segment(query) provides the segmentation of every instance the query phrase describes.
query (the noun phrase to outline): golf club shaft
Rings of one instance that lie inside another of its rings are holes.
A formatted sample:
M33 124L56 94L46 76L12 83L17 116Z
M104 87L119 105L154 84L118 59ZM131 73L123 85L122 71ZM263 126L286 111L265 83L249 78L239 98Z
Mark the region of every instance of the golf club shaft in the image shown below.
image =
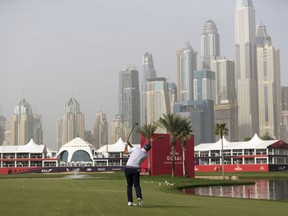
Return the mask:
M134 123L134 124L127 138L127 141L129 141L129 139L136 125L138 125L138 123Z

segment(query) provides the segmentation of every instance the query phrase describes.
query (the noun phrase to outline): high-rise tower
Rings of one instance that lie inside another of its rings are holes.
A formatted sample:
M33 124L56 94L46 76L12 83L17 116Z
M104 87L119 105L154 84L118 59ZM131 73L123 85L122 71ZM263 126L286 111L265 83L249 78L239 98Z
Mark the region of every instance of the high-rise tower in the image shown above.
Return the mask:
M120 70L119 77L119 113L122 117L122 131L123 129L122 140L126 140L134 124L137 123L139 124L140 118L140 104L139 81L139 74L135 67L131 65L126 65ZM140 138L139 134L134 131L130 138L130 142L135 143L140 143Z
M218 58L218 59L211 62L211 70L215 72L216 90L216 94L215 105L223 104L228 103L234 103L236 102L235 77L235 65L233 61L225 58Z
M41 116L39 115L34 115L32 109L32 108L28 101L24 99L22 99L15 108L14 111L10 124L10 141L9 145L23 145L27 144L30 140L32 137L36 143L40 144L43 143L43 136L42 123Z
M160 78L148 79L146 90L147 89L146 97L147 105L147 123L153 123L158 121L163 115L164 114L170 114L170 110L169 91L169 87L166 78L162 77L158 77ZM166 133L166 130L160 129L162 128L157 128L157 133Z
M211 69L211 62L212 60L216 60L219 55L220 57L220 37L217 31L216 25L212 20L208 20L205 24L203 30L203 32L201 36L201 43L200 64L201 69Z
M143 79L144 81L151 78L156 78L156 71L154 67L154 64L152 54L148 52L146 52L143 56L142 60L143 74Z
M216 98L214 106L215 118L215 123L225 123L227 128L229 132L225 137L228 141L234 141L238 139L237 132L238 134L238 118L237 114L236 101L235 76L235 67L234 62L225 58L218 58L211 62L211 71L215 71L216 91Z
M116 143L119 139L119 138L123 137L123 128L122 124L123 126L122 115L120 114L116 115L115 115L114 119L112 119L111 126L109 132L109 142L112 143Z
M281 89L281 105L282 117L280 130L280 139L286 142L288 142L288 86L282 86Z
M235 68L236 72L237 80L237 94L238 116L238 140L242 140L248 137L252 138L255 133L259 133L258 101L258 86L256 64L256 56L255 33L255 12L253 4L251 0L237 0L235 12L235 32L236 54Z
M259 132L261 136L266 135L279 139L279 131L281 119L281 109L280 105L281 101L281 93L280 70L280 58L279 49L273 48L271 38L267 33L265 25L262 24L258 26L256 35L257 49L257 56L258 86L259 116Z
M6 128L6 118L0 114L0 145L3 145L4 140L4 136Z
M147 123L147 116L146 99L146 87L147 79L151 79L156 78L156 71L154 67L154 64L152 54L148 52L147 52L143 55L142 60L142 64L143 76L142 85L141 104L141 124L143 124Z
M80 105L76 99L74 98L70 98L65 104L64 110L64 114L62 118L58 120L58 148L75 138L78 137L84 139L85 131L85 125L84 114L80 112Z
M175 103L177 102L177 87L175 83L173 82L169 82L168 84L169 90L169 94L170 108L171 112L173 112Z
M193 76L194 78L193 82L194 90L194 100L207 100L207 99L215 101L215 95L216 97L215 88L215 72L210 70L205 69L203 70L197 70L193 72Z
M189 101L193 100L193 73L197 68L197 52L193 50L189 42L186 42L184 46L181 50L178 50L176 54L177 58L177 85L178 89L177 96L177 100L180 102Z
M97 149L104 145L108 144L108 125L107 121L106 114L102 112L98 112L96 115L96 118L94 126L94 145L96 148Z

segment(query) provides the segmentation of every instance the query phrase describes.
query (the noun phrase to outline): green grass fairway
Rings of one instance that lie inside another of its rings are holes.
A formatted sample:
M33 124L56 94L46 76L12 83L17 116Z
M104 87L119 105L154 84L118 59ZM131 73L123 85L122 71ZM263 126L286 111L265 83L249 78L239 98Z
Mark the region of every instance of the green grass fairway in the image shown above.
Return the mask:
M0 202L0 214L4 216L63 216L106 216L115 215L119 216L123 215L128 216L132 215L139 216L144 215L167 216L171 215L176 216L192 215L197 216L256 216L269 216L273 215L282 216L287 216L288 208L288 202L223 198L194 196L185 194L173 189L177 186L205 184L218 184L218 181L207 180L203 179L188 179L165 177L141 177L142 190L145 206L144 208L127 206L126 189L126 182L123 173L109 174L96 174L86 175L81 178L70 178L66 175L40 174L0 176L0 189L1 193ZM167 186L164 184L165 180L175 184L175 186Z

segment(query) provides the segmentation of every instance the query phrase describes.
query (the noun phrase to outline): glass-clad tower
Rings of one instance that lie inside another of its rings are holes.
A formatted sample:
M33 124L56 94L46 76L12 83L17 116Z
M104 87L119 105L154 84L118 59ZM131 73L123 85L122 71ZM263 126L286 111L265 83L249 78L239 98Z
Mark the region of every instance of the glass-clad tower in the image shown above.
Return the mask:
M119 113L122 117L122 124L123 130L122 139L126 141L127 138L134 124L137 123L139 124L140 118L140 104L139 81L139 74L135 67L131 65L126 65L120 70L119 77ZM129 140L133 143L140 143L140 138L139 134L134 131L131 136Z
M178 89L177 96L177 100L180 102L193 100L193 73L197 68L197 52L193 50L193 49L189 42L186 42L183 48L181 49L176 52L177 60L177 85Z
M218 58L218 59L211 62L211 70L215 72L216 90L216 94L215 105L231 103L235 103L236 99L235 84L235 65L233 61L225 58Z
M143 76L142 85L141 104L141 125L147 123L147 116L146 97L146 93L147 89L146 88L146 84L148 79L152 79L156 78L156 71L154 67L154 64L152 54L148 52L147 52L143 55L142 60L142 64Z
M207 99L215 101L216 92L215 85L215 72L210 70L205 69L203 70L197 70L193 72L193 76L194 78L193 82L194 90L194 100L207 100Z
M225 137L228 141L234 141L238 139L237 133L238 133L238 119L236 103L235 75L235 65L233 61L222 57L221 59L220 57L215 60L211 62L211 70L215 72L216 94L215 104L214 105L215 123L225 123L227 128L229 132Z

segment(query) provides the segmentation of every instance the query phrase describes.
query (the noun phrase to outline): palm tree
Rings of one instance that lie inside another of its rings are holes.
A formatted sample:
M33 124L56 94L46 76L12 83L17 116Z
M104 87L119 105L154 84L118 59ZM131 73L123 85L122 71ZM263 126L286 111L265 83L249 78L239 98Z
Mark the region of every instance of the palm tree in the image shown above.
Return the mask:
M181 140L182 148L182 159L183 173L183 177L186 177L187 174L186 169L186 160L185 156L186 144L187 139L191 139L191 135L192 129L190 122L188 119L189 118L183 118L183 124L181 125L182 127L180 131L179 138Z
M246 137L246 139L245 137L243 141L247 141L251 140L251 137Z
M150 124L145 124L141 127L137 129L137 132L144 136L147 140L149 144L151 144L152 138L157 128L157 127L158 126L153 123L148 123ZM150 152L148 150L148 174L150 177L151 173L150 156Z
M260 137L262 140L274 140L274 138L268 133L266 133Z
M223 141L223 137L224 135L228 135L228 128L226 127L226 123L216 123L215 134L220 136L221 142L221 152L222 160L221 158L222 162L222 177L224 181L224 158Z
M171 146L172 166L172 177L174 177L175 163L175 147L180 130L181 126L183 123L182 117L178 114L174 113L170 114L163 114L163 117L160 117L160 118L157 123L157 125L166 130L170 137L169 142Z

